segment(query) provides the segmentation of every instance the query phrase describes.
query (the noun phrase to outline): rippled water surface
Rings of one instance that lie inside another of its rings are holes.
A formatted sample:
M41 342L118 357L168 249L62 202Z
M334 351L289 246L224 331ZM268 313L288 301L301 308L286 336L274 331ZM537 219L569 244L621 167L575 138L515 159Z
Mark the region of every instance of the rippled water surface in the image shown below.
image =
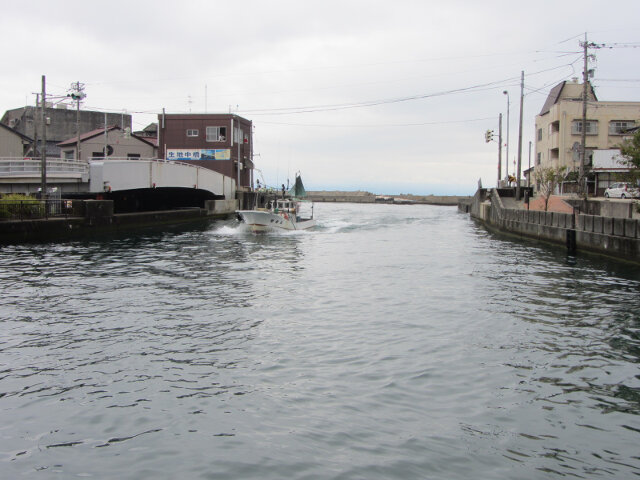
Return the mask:
M0 247L0 478L241 479L456 479L637 478L640 474L640 270L636 267L589 258L570 258L561 250L494 237L452 207L316 204L319 227L313 232L258 236L243 232L233 221L162 233L153 232L96 241Z

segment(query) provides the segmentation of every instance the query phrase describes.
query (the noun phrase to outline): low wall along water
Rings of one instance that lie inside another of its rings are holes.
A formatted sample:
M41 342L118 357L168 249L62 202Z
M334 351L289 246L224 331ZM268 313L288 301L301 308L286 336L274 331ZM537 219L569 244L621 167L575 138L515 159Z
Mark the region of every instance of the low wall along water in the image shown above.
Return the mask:
M0 221L0 244L65 240L84 237L165 225L176 225L201 221L209 219L226 218L237 209L238 200L205 200L205 208L193 207L173 210L126 213L115 214L113 200L73 200L72 213L61 217L9 220Z
M574 208L574 213L562 213L506 208L497 190L479 189L471 201L459 203L459 209L469 214L489 227L507 233L553 243L565 245L568 251L586 251L604 254L640 264L640 223L638 219L585 214Z

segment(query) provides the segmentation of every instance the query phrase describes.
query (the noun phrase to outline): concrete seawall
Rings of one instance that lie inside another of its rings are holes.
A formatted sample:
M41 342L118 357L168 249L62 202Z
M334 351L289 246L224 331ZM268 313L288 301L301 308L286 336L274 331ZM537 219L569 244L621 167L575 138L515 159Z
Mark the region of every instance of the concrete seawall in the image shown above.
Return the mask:
M308 191L307 194L308 199L314 202L329 202L352 203L374 203L375 201L376 195L368 192L358 191L351 192L335 191Z
M460 202L458 206L460 211L468 213L489 228L506 233L561 245L571 252L583 251L601 254L640 264L640 220L631 218L620 218L579 213L562 213L506 208L497 190L480 189L470 201Z
M64 217L54 217L38 219L14 220L0 221L0 244L6 244L68 240L91 237L127 231L134 231L144 228L178 225L226 218L236 210L237 201L231 200L213 200L205 202L205 208L196 207L171 210L115 214L113 210L113 200L73 200L72 215Z
M309 199L315 202L360 203L378 203L401 204L417 204L432 205L455 206L462 200L471 198L472 197L454 196L441 196L431 195L423 196L407 194L408 195L377 195L369 192L357 191L352 192L340 191L308 191L307 195Z

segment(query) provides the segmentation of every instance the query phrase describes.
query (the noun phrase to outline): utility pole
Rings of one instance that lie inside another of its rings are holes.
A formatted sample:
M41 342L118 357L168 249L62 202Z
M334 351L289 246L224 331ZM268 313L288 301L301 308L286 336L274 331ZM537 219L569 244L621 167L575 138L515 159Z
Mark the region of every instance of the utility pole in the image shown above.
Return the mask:
M500 188L501 171L502 155L502 113L500 113L499 116L499 124L498 155L498 180L496 186L496 188Z
M108 135L107 116L107 112L105 112L104 115L104 147L103 160L106 160L108 155Z
M522 144L523 115L523 108L524 86L524 70L521 73L521 83L520 106L519 128L518 147L518 159L517 164L516 187L516 199L520 201L521 188L520 184L521 170Z
M589 59L588 48L601 48L601 46L594 43L589 43L587 39L587 34L585 31L585 41L580 43L583 48L583 69L582 120L581 142L579 174L579 190L584 189L584 194L585 200L588 196L588 190L586 162L586 142L587 120L587 107L589 80L590 74L594 73L588 69L588 61Z
M41 111L42 137L43 147L41 153L41 199L47 199L46 168L46 112L45 114L46 106L46 79L45 75L42 75Z
M532 141L529 141L529 145L528 162L528 170L529 174L527 178L527 187L530 187L531 181L530 183L531 177L531 155L532 145Z
M40 95L36 93L36 106L34 112L34 134L33 147L32 158L37 158L38 140L39 142L38 135L38 124L37 117L38 113L37 109L40 104Z
M581 143L580 161L579 172L580 185L579 189L582 189L583 181L586 183L585 173L586 159L586 140L587 118L587 106L588 84L588 49L587 34L585 31L585 40L583 44L584 67L583 68L583 91L582 120ZM586 198L588 194L586 188L584 192Z

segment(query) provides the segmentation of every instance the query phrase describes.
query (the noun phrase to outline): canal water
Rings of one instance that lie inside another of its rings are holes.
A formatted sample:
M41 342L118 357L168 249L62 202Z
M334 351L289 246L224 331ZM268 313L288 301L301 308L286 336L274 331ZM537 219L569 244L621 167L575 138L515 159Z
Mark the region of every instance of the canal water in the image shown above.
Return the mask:
M461 479L636 478L640 473L640 268L592 257L571 257L560 249L493 236L452 207L334 204L316 204L317 230L256 236L243 231L234 221L212 223L195 228L75 242L0 247L0 478L237 479Z

